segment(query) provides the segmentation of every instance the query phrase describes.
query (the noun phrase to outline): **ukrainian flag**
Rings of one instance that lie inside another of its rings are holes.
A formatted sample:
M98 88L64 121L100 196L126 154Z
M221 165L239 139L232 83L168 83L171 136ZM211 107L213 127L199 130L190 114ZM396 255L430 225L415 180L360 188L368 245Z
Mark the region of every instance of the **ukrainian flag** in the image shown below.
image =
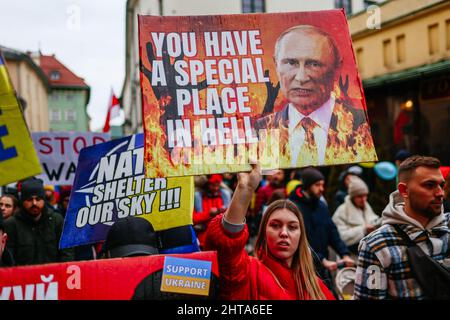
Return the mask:
M4 62L2 55L0 53L0 95L6 94L7 93L13 91L12 86L10 83L6 68Z
M41 167L28 129L17 99L5 65L5 61L0 51L0 186L42 173Z

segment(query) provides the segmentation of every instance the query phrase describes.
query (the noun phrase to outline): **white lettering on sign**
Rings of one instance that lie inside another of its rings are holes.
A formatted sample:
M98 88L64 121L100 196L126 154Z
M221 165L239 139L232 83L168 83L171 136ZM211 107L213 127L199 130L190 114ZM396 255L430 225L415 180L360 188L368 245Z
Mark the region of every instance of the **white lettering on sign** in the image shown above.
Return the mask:
M58 282L52 282L54 275L52 274L47 277L43 275L40 276L42 283L32 284L26 284L24 288L22 285L12 286L6 286L2 288L0 295L0 300L58 300Z
M165 282L166 286L180 287L184 288L199 289L206 289L206 281L196 280L175 279L169 278L165 278Z
M204 268L199 268L191 267L176 265L167 265L166 268L166 272L174 273L192 276L207 276L208 272L208 269Z

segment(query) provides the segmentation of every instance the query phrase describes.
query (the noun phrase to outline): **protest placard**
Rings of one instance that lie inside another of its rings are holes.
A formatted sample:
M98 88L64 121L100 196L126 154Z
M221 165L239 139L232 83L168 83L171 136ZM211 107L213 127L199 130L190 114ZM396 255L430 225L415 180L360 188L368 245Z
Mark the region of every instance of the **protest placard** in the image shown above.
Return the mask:
M41 169L39 163L23 114L21 110L8 74L1 52L0 53L0 186L26 178L40 173Z
M102 300L163 299L160 290L163 268L165 258L181 258L196 262L209 264L208 282L212 282L205 294L211 298L217 298L217 287L219 274L217 256L216 252L209 251L186 254L162 255L83 261L76 261L64 263L56 263L41 265L0 268L0 300ZM184 291L185 296L177 296L187 299L197 297ZM152 290L143 290L154 285ZM171 298L167 294L163 298Z
M139 39L146 171L149 176L178 176L241 171L250 169L249 158L258 160L264 169L304 167L310 165L326 165L373 161L377 159L369 127L363 90L356 66L346 19L343 9L313 12L238 15L165 17L139 16Z
M167 256L164 261L164 265L161 284L161 291L180 293L184 293L207 296L209 292L211 273L211 262L183 258L179 258Z
M110 134L105 133L83 132L33 132L32 135L33 142L39 158L42 168L42 174L38 176L45 184L52 185L72 185L75 177L79 153L83 148L110 140Z
M108 231L112 224L119 219L131 216L140 216L150 221L156 231L168 229L192 224L193 200L194 196L193 177L165 178L145 178L143 156L143 134L138 134L81 149L75 180L66 215L63 232L60 243L61 248L70 247L105 240Z

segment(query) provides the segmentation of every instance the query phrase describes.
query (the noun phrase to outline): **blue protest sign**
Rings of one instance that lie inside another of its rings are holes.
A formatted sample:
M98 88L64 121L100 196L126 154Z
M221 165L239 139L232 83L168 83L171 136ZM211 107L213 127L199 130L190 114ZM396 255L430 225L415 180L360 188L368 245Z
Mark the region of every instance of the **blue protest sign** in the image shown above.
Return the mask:
M97 242L105 240L110 227L119 219L131 216L140 216L150 221L156 231L169 229L192 224L193 198L193 177L169 178L146 178L144 174L143 155L143 133L118 139L82 149L78 159L78 164L74 184L67 211L62 235L59 248L64 248Z

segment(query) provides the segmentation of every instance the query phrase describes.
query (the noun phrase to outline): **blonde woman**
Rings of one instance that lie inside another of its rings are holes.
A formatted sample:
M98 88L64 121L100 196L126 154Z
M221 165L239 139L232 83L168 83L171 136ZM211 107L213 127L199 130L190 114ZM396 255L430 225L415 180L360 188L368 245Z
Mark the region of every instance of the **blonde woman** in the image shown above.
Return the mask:
M238 183L229 208L225 213L215 217L210 223L207 232L205 249L218 251L220 274L221 299L259 300L268 299L334 299L333 295L317 276L313 263L312 254L307 241L302 215L296 205L288 200L277 200L268 207L262 220L257 238L255 249L257 257L250 257L244 249L249 235L245 221L245 217L253 194L261 179L260 165L254 165L251 173L239 173L238 178Z

